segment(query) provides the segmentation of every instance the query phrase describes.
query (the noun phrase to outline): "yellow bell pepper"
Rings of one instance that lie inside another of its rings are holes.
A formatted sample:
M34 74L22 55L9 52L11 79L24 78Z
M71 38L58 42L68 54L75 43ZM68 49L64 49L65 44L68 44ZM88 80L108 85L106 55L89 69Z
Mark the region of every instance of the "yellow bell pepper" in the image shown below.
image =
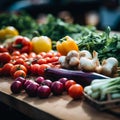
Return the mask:
M67 55L68 52L72 50L74 50L78 51L79 49L77 44L71 37L67 36L66 36L60 40L62 40L62 42L58 41L56 44L56 50L62 54L60 55Z
M5 40L5 39L13 37L19 35L19 33L17 29L12 26L8 26L0 30L0 40Z
M34 37L32 40L33 51L38 54L38 53L43 52L50 52L48 51L52 50L52 42L50 38L46 36L40 36L38 37Z

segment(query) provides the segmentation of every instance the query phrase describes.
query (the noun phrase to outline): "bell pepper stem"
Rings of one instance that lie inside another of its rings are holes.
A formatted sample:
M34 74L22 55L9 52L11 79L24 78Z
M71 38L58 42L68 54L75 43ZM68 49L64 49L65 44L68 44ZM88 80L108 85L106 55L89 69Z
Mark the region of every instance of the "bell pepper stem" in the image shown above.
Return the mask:
M12 46L15 48L16 48L20 49L24 46L21 44L16 44Z

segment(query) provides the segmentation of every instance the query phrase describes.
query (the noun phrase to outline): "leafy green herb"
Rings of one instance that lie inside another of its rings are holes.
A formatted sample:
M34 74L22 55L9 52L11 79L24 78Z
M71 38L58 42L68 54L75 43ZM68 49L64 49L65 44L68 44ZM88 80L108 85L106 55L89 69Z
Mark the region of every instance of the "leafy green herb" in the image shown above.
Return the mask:
M0 29L5 27L8 26L13 26L18 30L21 35L28 36L26 37L32 38L32 35L33 31L37 29L38 28L38 24L36 22L31 16L26 13L23 12L19 14L8 13L4 13L0 14Z
M56 50L56 42L67 35L73 38L76 42L78 44L79 50L85 49L91 51L89 52L93 52L93 50L97 51L99 56L98 56L100 60L105 59L109 57L114 57L118 59L118 61L120 61L120 57L119 53L120 49L120 36L116 34L112 35L114 34L111 35L111 30L109 26L102 32L97 31L96 27L94 26L82 26L78 24L73 24L67 23L63 21L59 18L57 18L50 14L48 14L46 24L39 24L29 15L25 13L23 13L18 15L14 14L1 14L0 17L0 28L2 28L6 26L14 26L19 31L21 35L26 36L30 38L32 38L35 36L45 35L51 38L52 39L53 49ZM119 64L120 66L120 63Z

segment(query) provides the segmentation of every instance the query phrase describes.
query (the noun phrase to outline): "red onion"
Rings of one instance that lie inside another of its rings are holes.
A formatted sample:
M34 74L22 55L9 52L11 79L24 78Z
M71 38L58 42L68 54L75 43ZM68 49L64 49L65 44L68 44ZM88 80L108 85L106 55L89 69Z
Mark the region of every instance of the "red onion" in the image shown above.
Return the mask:
M25 89L27 94L31 97L33 97L37 96L37 89L39 86L39 84L35 82L32 83L28 84L30 85L27 85L26 89Z
M37 91L37 95L41 98L46 98L50 95L51 91L50 87L46 85L42 85L38 87Z
M59 81L54 81L51 86L51 90L54 96L55 95L61 95L63 93L64 89L63 83L62 83Z
M35 81L36 82L39 84L40 84L44 81L44 77L40 76L36 78Z
M48 79L45 79L42 83L42 85L46 85L50 87L51 87L52 83L52 81Z
M12 92L13 93L18 94L16 93L20 93L23 87L22 84L23 83L19 81L15 81L11 84L10 89Z

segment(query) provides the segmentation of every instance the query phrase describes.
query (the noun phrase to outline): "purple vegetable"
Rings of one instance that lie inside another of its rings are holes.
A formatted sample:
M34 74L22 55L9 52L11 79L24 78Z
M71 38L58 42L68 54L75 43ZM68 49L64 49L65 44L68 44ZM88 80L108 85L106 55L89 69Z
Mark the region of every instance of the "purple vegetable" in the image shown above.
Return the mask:
M109 78L109 77L93 72L86 72L75 70L70 70L64 69L60 68L62 69L54 68L48 68L45 70L45 74L44 74L46 78L50 79L54 81L55 81L63 77L67 77L66 78L75 80L76 82L80 84L84 87L88 85L91 85L89 84L93 81L91 80L98 79L102 79Z

